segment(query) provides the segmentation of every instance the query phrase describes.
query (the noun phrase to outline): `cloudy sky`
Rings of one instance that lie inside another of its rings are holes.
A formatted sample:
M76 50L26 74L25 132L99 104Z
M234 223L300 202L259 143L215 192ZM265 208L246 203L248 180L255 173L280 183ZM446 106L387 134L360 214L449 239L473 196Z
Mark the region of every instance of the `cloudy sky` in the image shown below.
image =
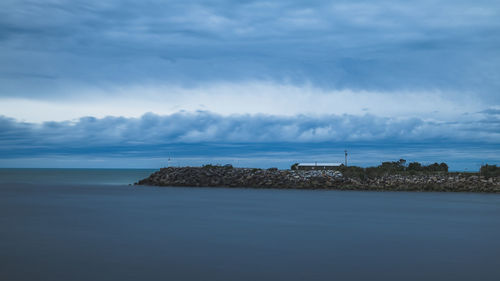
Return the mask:
M238 164L289 166L289 162L302 160L339 161L345 148L353 149L354 161L362 165L405 157L424 162L439 157L457 169L476 169L483 162L500 163L500 141L500 4L496 1L425 0L416 2L380 0L372 1L205 1L31 0L2 0L0 6L0 166L156 167L169 157L183 164L224 161Z

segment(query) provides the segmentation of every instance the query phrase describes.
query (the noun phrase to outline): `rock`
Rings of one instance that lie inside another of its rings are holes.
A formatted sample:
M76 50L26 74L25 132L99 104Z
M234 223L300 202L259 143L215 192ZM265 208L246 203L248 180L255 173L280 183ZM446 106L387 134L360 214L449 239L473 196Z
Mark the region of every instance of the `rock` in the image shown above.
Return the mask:
M146 178L134 184L139 185L174 186L209 186L232 187L252 187L310 189L321 189L325 188L347 190L393 190L416 191L447 191L500 192L500 182L498 178L481 178L477 176L470 176L466 178L462 176L453 177L446 174L438 175L389 175L372 178L365 178L361 179L344 177L339 171L326 171L314 170L310 171L296 170L280 170L276 168L264 169L235 168L230 165L218 166L207 165L202 167L173 167L163 168Z

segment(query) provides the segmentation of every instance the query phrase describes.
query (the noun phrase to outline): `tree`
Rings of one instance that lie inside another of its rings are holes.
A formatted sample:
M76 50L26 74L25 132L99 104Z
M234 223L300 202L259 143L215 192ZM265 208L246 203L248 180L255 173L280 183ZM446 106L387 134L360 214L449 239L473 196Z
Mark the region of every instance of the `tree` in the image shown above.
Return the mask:
M440 164L440 170L444 172L448 172L448 168L449 169L447 164L443 162Z
M413 162L408 165L407 170L412 171L421 171L422 169L422 165L418 162Z
M497 167L497 165L490 165L486 164L486 165L481 166L480 170L480 174L486 177L489 177L500 176L500 167Z

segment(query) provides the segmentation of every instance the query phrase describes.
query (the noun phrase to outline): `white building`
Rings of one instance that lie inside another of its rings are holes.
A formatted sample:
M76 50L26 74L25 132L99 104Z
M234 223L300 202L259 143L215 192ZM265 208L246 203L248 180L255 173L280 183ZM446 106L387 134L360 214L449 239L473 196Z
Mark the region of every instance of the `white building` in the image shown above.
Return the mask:
M320 163L314 162L316 163L300 163L297 165L297 169L300 170L336 170L343 164L341 163Z

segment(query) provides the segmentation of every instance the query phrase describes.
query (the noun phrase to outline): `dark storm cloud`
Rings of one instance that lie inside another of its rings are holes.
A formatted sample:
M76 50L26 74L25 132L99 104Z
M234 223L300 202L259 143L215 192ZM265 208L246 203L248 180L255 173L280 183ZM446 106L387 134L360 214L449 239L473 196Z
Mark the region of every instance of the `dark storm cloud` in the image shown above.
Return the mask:
M399 119L378 117L370 115L359 116L345 115L330 115L318 117L297 116L291 117L256 115L244 115L222 116L207 112L181 113L162 116L149 113L139 118L109 117L103 118L85 117L73 122L47 122L40 124L21 122L5 117L0 117L0 151L3 157L34 156L49 153L77 155L92 155L99 154L106 155L116 153L140 156L151 155L166 145L179 144L200 144L217 143L223 145L253 143L269 144L269 148L281 143L309 144L314 143L376 143L385 144L389 143L450 142L468 142L497 143L499 131L491 130L493 125L498 127L498 122L487 125L482 122L471 124L432 123L416 118ZM239 145L233 151L240 153L246 150ZM474 134L470 133L471 128L475 130Z

